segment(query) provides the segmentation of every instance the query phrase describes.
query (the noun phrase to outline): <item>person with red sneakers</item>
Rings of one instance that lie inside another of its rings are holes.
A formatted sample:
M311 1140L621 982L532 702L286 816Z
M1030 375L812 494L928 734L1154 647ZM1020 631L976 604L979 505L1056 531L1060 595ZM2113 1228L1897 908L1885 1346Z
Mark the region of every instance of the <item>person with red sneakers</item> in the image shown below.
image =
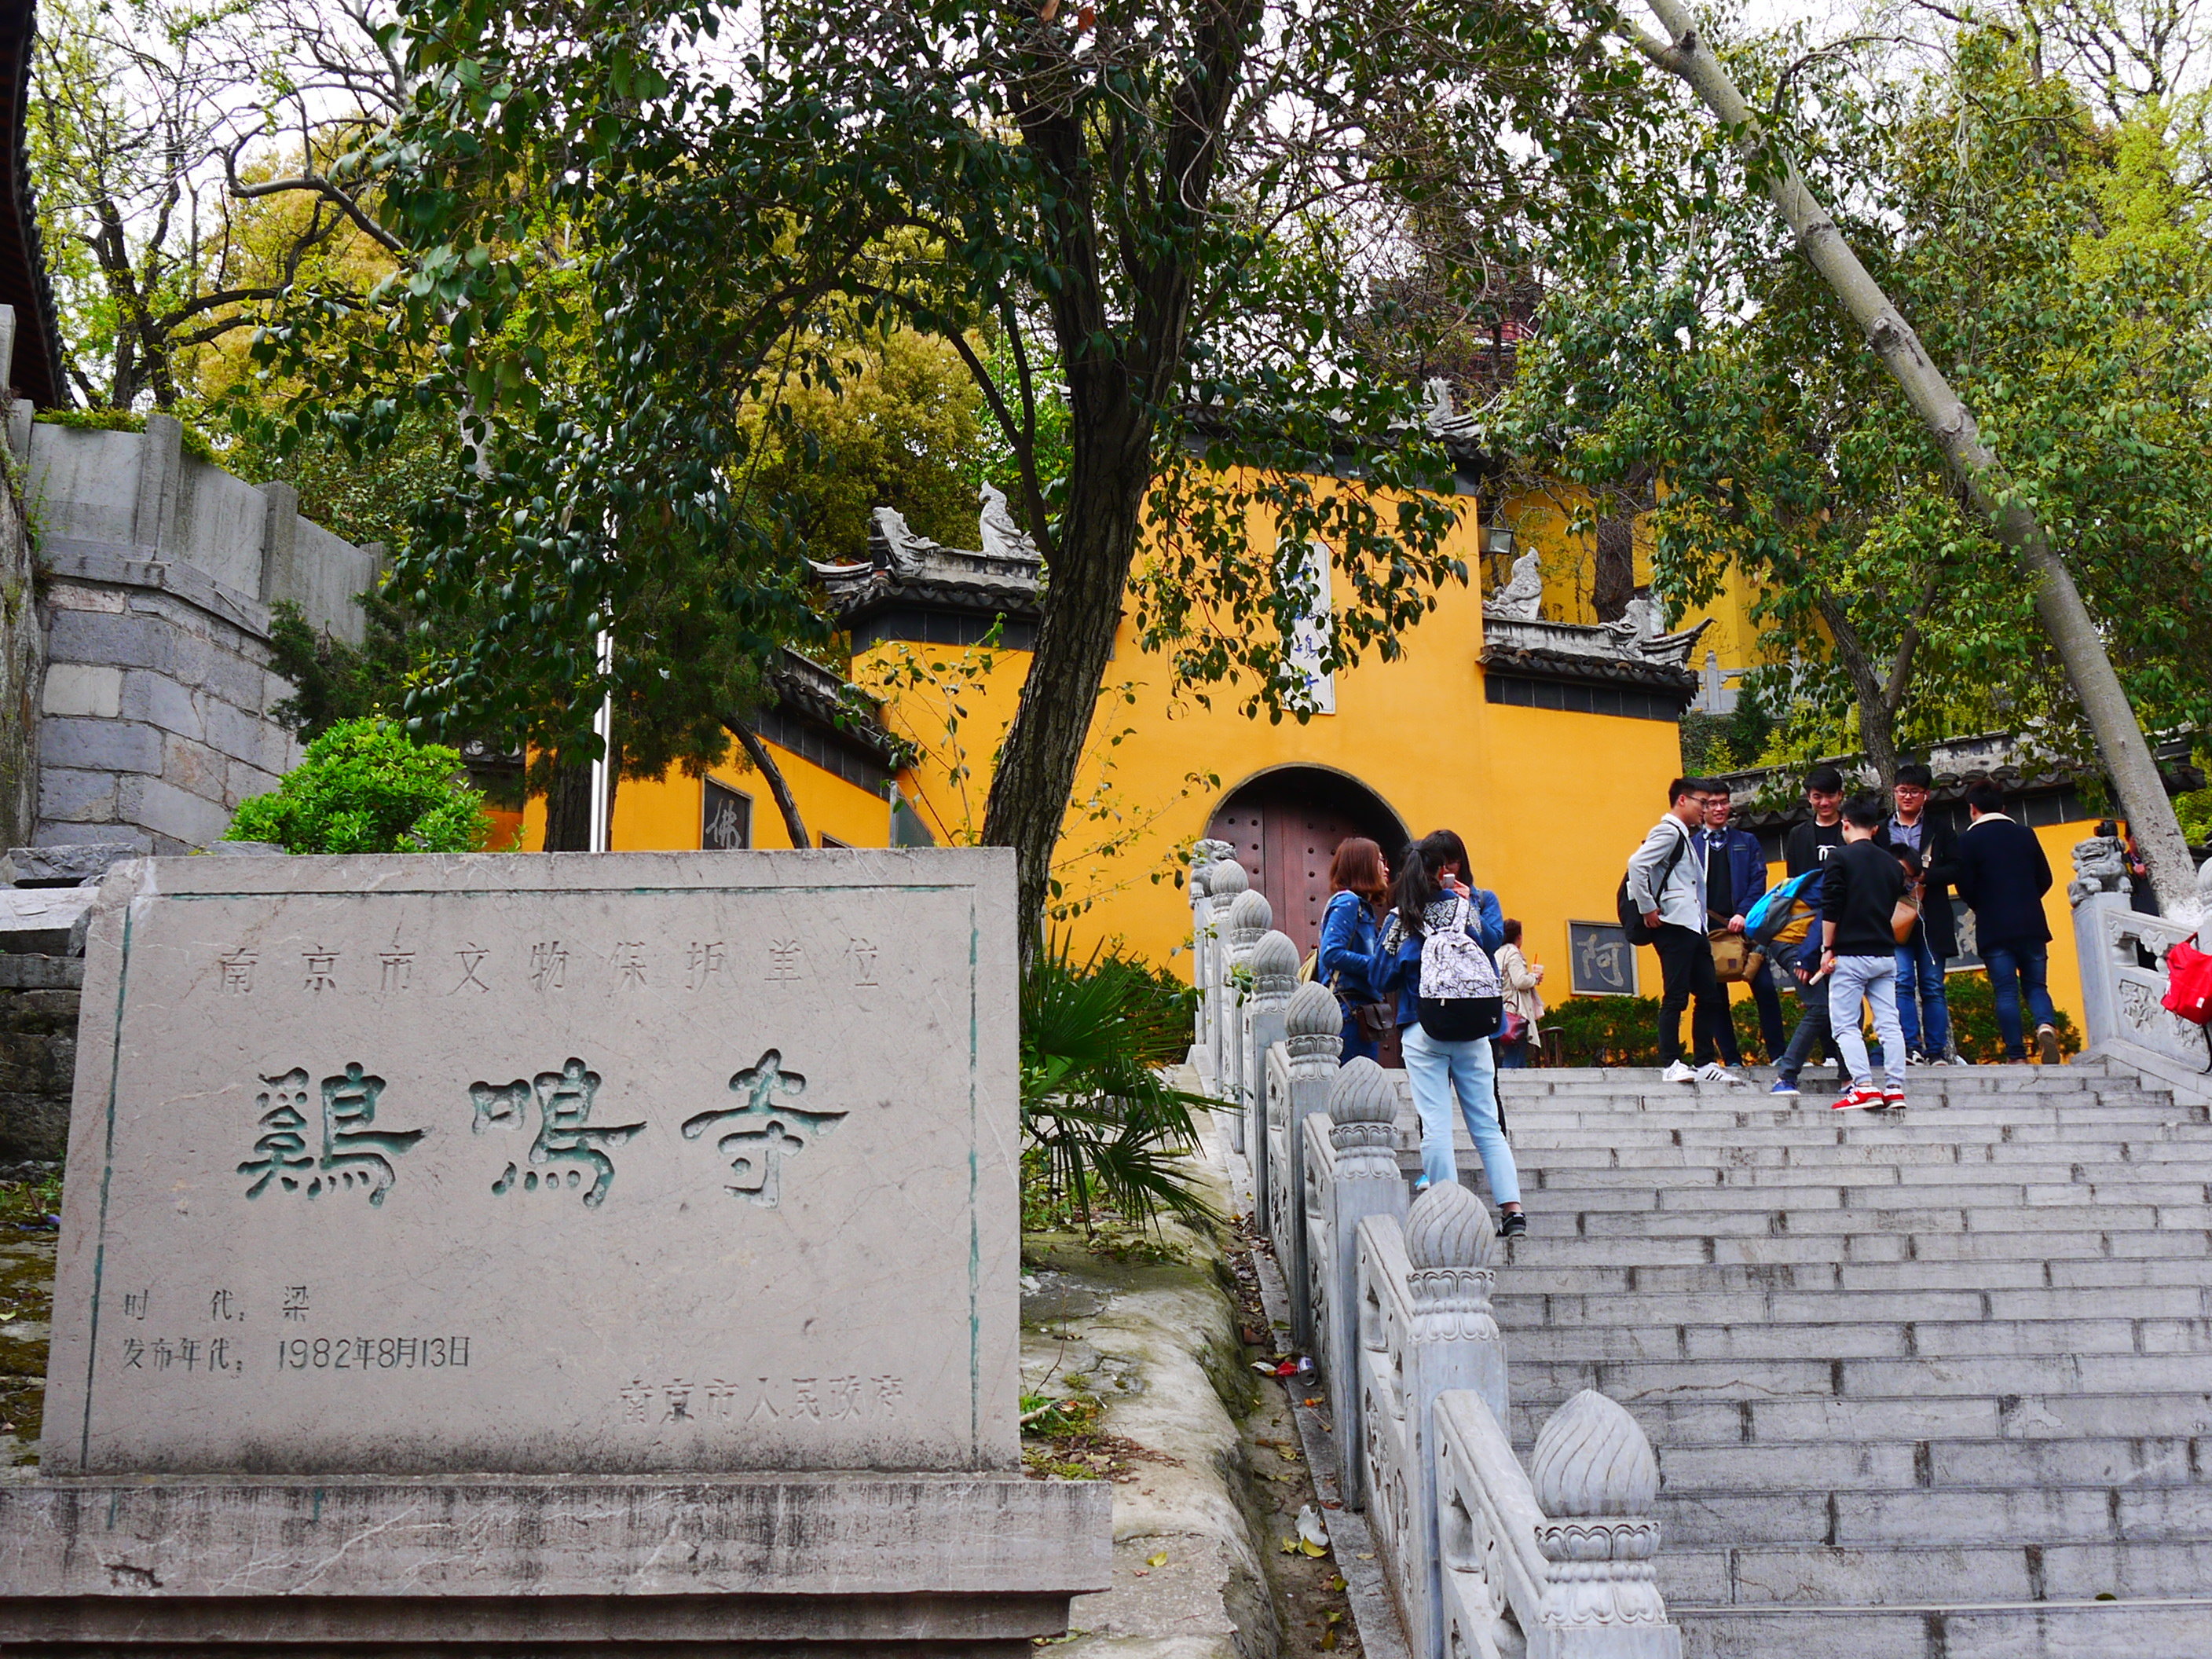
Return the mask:
M1844 844L1829 858L1821 906L1823 948L1819 968L1827 981L1831 1032L1851 1079L1833 1109L1898 1109L1905 1104L1904 1085L1907 1060L1897 1000L1896 945L1892 921L1906 882L1896 857L1875 842L1887 814L1881 796L1865 793L1849 802L1843 812ZM1862 1026L1862 1001L1870 1006L1884 1057L1886 1085L1876 1089Z

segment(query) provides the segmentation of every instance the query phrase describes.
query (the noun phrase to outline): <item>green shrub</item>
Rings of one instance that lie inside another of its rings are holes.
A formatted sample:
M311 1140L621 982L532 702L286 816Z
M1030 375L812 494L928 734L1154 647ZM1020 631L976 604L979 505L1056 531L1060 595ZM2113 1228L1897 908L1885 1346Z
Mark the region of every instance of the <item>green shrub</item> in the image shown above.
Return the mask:
M308 744L301 765L287 775L276 791L241 801L226 839L275 842L294 854L476 851L483 848L490 829L482 795L465 780L458 752L444 746L416 744L394 723L374 717L343 721Z
M1079 965L1061 938L1042 948L1024 978L1021 1004L1021 1104L1027 1222L1042 1226L1065 1215L1089 1228L1098 1204L1135 1223L1149 1222L1162 1210L1198 1222L1215 1217L1176 1161L1195 1144L1191 1110L1212 1103L1164 1083L1161 1070L1187 1058L1195 994L1143 962L1101 947Z
M2192 844L2200 846L2212 842L2212 787L2174 796L2173 804L2185 835Z

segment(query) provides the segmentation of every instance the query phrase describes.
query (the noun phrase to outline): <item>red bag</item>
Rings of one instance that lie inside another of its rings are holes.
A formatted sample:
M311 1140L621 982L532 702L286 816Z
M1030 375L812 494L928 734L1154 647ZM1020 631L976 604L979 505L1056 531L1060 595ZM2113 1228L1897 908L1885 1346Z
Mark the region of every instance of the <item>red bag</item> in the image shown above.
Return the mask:
M2171 945L2166 956L2169 984L2161 1006L2183 1019L2201 1027L2212 1026L2212 956L2184 941Z

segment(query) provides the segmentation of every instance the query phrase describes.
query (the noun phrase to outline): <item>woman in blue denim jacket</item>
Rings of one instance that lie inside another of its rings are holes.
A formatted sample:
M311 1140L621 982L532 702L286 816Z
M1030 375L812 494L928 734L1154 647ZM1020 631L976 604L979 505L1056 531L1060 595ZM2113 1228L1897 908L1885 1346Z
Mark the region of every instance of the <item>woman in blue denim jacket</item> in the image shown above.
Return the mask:
M1526 1233L1516 1166L1499 1120L1491 1037L1447 1042L1430 1038L1418 1024L1422 944L1429 931L1451 926L1467 903L1469 931L1492 954L1504 942L1502 910L1495 893L1469 887L1463 879L1470 866L1464 843L1454 831L1438 830L1424 838L1407 856L1396 884L1397 904L1384 924L1369 978L1377 992L1399 997L1398 1017L1406 1068L1422 1128L1423 1186L1457 1179L1450 1127L1455 1096L1502 1214L1499 1231L1507 1237Z
M1389 872L1377 843L1365 837L1348 836L1337 846L1328 875L1333 892L1322 921L1316 977L1336 994L1343 1016L1341 1060L1380 1058L1380 1043L1363 1030L1352 1012L1356 1006L1385 1002L1386 997L1368 982L1371 962L1379 938L1382 911L1389 895Z

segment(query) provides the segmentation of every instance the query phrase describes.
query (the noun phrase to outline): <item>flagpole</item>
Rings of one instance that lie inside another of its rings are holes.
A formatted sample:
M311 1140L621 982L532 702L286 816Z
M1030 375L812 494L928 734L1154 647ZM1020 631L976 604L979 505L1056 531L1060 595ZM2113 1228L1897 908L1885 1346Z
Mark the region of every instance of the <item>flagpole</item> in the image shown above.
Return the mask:
M592 763L589 851L602 852L611 851L610 763L611 757L612 700L611 689L605 696L594 719L594 732L599 739L599 753ZM611 629L601 629L597 638L597 668L603 680L611 677L612 663L612 641Z

